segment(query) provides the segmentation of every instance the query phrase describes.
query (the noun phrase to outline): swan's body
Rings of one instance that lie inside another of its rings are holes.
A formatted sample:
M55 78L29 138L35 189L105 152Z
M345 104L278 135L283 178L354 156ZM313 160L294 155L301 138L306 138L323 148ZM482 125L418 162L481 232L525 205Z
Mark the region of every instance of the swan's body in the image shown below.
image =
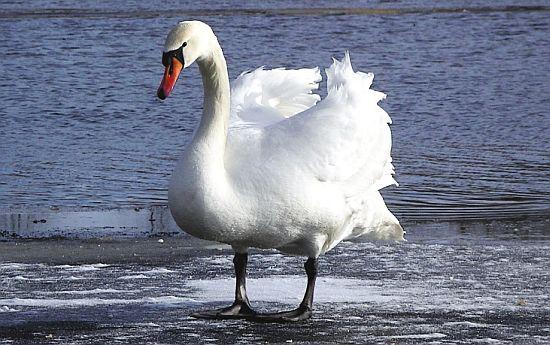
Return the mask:
M169 188L169 205L177 225L195 237L231 244L237 253L246 253L248 247L274 248L287 253L305 255L313 260L343 240L363 235L376 239L403 239L403 231L397 220L387 208L378 190L395 182L392 176L390 118L377 104L385 95L369 89L374 75L353 71L347 54L342 62L337 61L327 70L328 96L321 101L313 92L321 78L318 69L287 70L281 69L268 71L261 69L242 75L234 82L231 96L226 64L222 51L210 27L200 22L182 22L171 31L166 41L165 54L173 57L174 65L168 66L158 97L165 98L177 80L171 73L173 66L184 68L196 60L199 65L204 87L204 109L200 125L174 171ZM180 67L175 57L178 52L183 55Z

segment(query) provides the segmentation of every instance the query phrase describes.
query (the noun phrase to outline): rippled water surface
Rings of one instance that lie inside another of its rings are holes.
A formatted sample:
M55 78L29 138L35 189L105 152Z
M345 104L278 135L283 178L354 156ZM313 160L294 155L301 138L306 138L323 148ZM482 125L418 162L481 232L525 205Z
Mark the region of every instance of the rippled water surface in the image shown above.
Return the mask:
M433 219L486 218L550 213L550 9L544 1L439 1L434 9L431 1L338 2L338 11L306 8L296 2L245 2L219 1L207 5L172 1L150 2L38 1L29 6L27 2L1 2L0 7L0 123L0 207L18 209L47 206L131 207L165 203L168 178L179 154L191 135L201 112L202 88L197 67L192 68L181 77L171 98L162 103L154 95L162 74L161 49L166 33L179 20L195 18L208 22L215 30L225 51L231 79L245 70L264 65L268 67L328 67L332 56L340 57L349 49L355 69L375 72L374 88L389 94L382 105L393 118L393 155L400 187L384 191L391 209L403 219ZM336 6L331 2L319 2L314 5L324 8Z

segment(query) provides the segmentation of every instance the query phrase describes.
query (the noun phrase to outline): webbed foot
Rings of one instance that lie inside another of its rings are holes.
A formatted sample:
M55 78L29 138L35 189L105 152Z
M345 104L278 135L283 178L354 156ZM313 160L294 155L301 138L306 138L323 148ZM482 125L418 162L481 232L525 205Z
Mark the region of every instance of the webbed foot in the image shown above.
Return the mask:
M194 318L205 319L216 319L220 320L227 319L247 319L257 314L250 306L246 304L235 303L228 307L218 309L208 310L195 312L189 315Z
M289 323L303 321L311 318L312 314L312 309L307 306L301 306L293 310L274 313L258 313L245 318L252 322L275 323Z

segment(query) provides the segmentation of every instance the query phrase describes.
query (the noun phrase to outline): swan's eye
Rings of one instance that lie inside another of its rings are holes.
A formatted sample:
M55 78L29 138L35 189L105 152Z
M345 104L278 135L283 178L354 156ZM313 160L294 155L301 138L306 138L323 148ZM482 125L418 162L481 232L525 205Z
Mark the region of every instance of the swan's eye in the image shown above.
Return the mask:
M163 53L162 60L162 64L167 68L170 64L170 59L174 57L182 63L182 65L185 65L184 60L183 53L183 49L186 45L187 47L187 42L184 42L180 48L167 52Z
M184 43L180 48L174 51L174 55L172 55L182 63L182 65L185 65L184 60L183 53L183 49L186 45L186 43Z

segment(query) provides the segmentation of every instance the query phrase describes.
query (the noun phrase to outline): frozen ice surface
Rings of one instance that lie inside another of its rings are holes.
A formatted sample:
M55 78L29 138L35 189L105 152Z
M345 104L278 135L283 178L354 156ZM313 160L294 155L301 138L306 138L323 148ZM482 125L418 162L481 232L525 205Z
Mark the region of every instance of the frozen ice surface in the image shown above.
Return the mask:
M315 297L315 303L384 303L400 301L403 294L408 295L415 293L407 289L377 287L367 280L338 277L319 277L316 284ZM254 301L275 302L292 305L299 304L303 296L306 282L306 276L277 276L247 280L247 289L249 293L249 298ZM224 279L190 280L186 284L194 290L193 295L198 299L209 301L215 301L224 296L231 296L235 285L233 277Z
M244 321L208 321L191 319L188 314L196 310L225 306L232 302L233 282L232 251L193 240L187 236L171 237L161 245L156 238L128 240L25 240L0 243L0 343L17 342L63 344L67 343L82 344L109 343L113 341L154 344L186 343L243 344L272 343L293 344L376 343L486 344L495 343L550 343L550 274L547 268L550 257L549 218L535 220L476 223L422 223L408 225L408 241L404 243L345 242L320 259L320 274L316 288L314 316L312 320L295 325L257 324ZM301 300L306 282L302 258L284 255L274 251L252 250L249 259L248 291L253 306L260 311L284 310L296 306Z
M92 306L105 305L128 304L150 304L169 305L187 303L197 304L194 300L187 298L172 296L159 296L155 297L148 297L137 299L94 298L78 298L56 299L45 298L29 299L24 298L0 299L0 305L7 306L18 306L35 307L56 308L73 307ZM82 293L76 292L75 295L78 295Z

